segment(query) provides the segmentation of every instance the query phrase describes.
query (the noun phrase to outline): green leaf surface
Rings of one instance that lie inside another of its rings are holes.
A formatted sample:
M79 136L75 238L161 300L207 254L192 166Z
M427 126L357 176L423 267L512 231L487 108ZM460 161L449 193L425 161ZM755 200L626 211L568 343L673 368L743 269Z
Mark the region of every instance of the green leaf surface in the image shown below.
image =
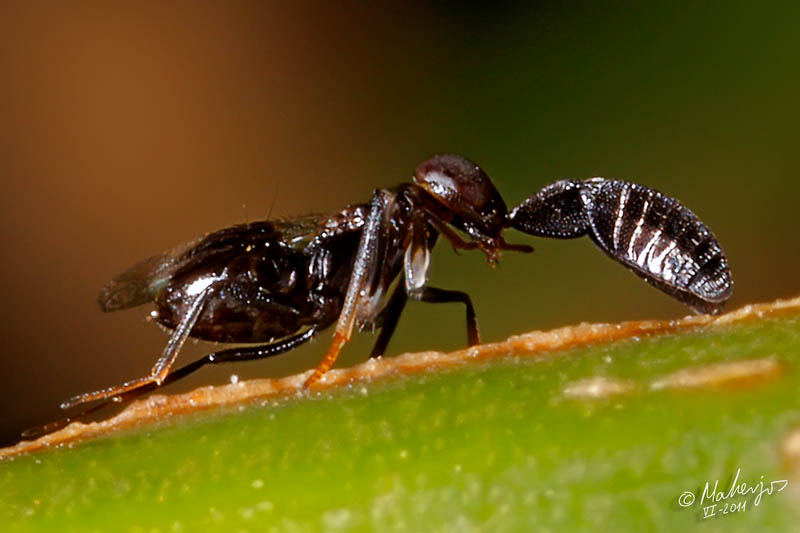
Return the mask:
M0 464L0 519L4 531L431 531L687 531L792 531L800 515L793 443L800 424L800 316L795 311L730 324L567 349L535 357L510 356L448 368L361 382L316 393L180 416L68 447L17 457ZM712 517L706 519L700 501L706 482L726 494L739 470L738 484L788 480L785 490L771 494L736 496L718 502ZM682 508L678 498L688 490L697 498L693 505Z

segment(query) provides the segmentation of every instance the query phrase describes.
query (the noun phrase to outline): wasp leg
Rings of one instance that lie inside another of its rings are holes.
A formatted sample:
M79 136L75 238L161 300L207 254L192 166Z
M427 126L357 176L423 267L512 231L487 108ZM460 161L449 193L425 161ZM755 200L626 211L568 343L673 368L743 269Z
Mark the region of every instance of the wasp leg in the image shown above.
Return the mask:
M121 385L75 396L64 402L60 406L63 410L88 402L112 398L129 391L136 389L153 382L157 387L165 380L180 350L188 337L202 310L204 302L213 290L212 284L201 292L193 301L187 312L173 332L161 356L152 368L148 376L127 382Z
M480 344L480 334L475 311L469 295L463 292L432 287L425 287L420 296L412 296L417 300L429 303L441 303L462 302L466 307L466 321L468 345L472 346Z
M431 213L428 218L428 222L449 242L454 252L458 255L460 249L467 250L479 249L485 253L490 263L496 262L500 256L491 247L481 242L463 240L449 225ZM507 243L501 236L498 243L499 249L525 253L530 253L534 251L533 247L528 245L522 244Z
M380 336L371 355L383 353L394 330L406 300L398 292L402 287L406 296L419 301L430 303L437 303L460 302L466 305L466 314L467 336L470 347L480 343L480 338L476 315L472 302L467 293L430 287L426 286L430 255L425 228L425 220L416 217L410 224L409 233L410 237L406 247L404 261L404 272L402 278L389 302L381 313L384 323Z
M127 403L162 386L172 383L194 372L207 364L218 364L230 362L247 361L261 359L285 353L308 341L316 335L318 328L312 327L304 332L269 344L229 349L209 354L172 372L162 381L160 385L153 381L146 382L138 387L119 394L101 403L92 406L76 414L58 421L25 430L22 434L23 437L35 437L46 434L64 427L73 421L81 419L99 410L114 404Z
M437 217L431 214L428 219L433 226L450 244L454 252L459 255L458 250L472 250L480 248L480 244L473 241L465 241L453 230L445 223Z
M379 254L378 244L382 227L384 223L384 215L394 196L391 192L376 189L373 196L370 211L363 229L344 302L336 326L332 342L325 356L314 371L305 382L305 386L310 386L317 382L334 364L342 348L350 339L361 299L365 290L369 277L376 274L377 268L376 261Z
M409 295L413 298L418 298L425 285L430 261L430 253L425 219L417 215L412 218L404 244L405 248L404 257L404 268L394 292L378 317L381 324L381 331L371 353L370 357L376 357L384 353L394 332Z
M466 305L467 338L470 346L480 344L480 338L476 315L473 305L469 296L463 292L430 287L426 285L430 254L424 230L425 222L419 219L414 219L410 227L411 241L405 252L404 265L405 289L408 296L416 300L429 303L437 303L460 302Z
M404 265L404 272L393 294L383 310L380 317L383 321L380 335L372 351L371 356L379 355L384 352L393 333L408 297L428 303L437 303L460 302L466 305L466 321L468 342L470 346L480 344L480 338L475 311L471 300L467 294L462 292L435 288L426 286L430 256L430 252L425 231L425 221L417 218L412 220L409 230L409 241L405 250Z
M267 358L287 352L311 340L317 333L317 327L312 327L302 333L294 335L270 344L227 349L209 354L169 374L161 385L165 385L187 376L207 364L219 364L231 362L249 361ZM153 384L153 389L158 385Z
M381 313L379 320L382 320L381 329L378 337L369 357L376 357L384 354L390 340L393 335L400 317L408 298L407 294L404 287L404 282L401 278L392 295Z
M480 337L476 314L470 298L466 293L430 287L426 287L419 297L414 299L428 303L443 303L460 302L466 305L466 318L468 345L472 346L480 344ZM395 289L390 300L382 312L383 322L379 336L372 350L370 357L376 357L384 354L390 340L395 330L401 314L409 297L401 285Z

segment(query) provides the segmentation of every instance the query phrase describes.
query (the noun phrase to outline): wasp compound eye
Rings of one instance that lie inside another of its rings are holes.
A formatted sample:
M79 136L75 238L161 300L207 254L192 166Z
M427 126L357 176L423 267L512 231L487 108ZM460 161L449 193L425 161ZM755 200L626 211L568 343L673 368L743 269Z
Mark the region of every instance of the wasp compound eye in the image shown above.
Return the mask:
M573 238L588 234L598 247L651 284L699 312L718 313L732 294L733 282L727 262L721 247L709 229L688 209L674 199L648 187L624 181L599 178L582 181L565 180L546 187L513 210L509 217L512 227L531 235L554 238Z

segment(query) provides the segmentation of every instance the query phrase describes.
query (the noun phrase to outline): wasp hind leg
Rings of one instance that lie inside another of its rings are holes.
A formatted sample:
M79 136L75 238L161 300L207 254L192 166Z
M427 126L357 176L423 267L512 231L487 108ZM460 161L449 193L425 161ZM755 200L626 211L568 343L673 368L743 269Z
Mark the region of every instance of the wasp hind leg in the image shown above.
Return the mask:
M160 387L174 382L194 372L207 364L220 364L230 362L247 361L261 359L285 353L308 341L316 335L318 328L312 327L305 331L270 344L229 349L212 353L179 369L172 372L159 384L152 380L146 381L139 386L117 394L72 416L47 424L25 430L21 436L29 438L46 434L62 428L75 420L79 420L97 411L114 404L120 404L129 402Z
M104 400L116 397L124 393L135 390L152 383L157 387L163 383L167 376L172 365L195 324L202 310L204 303L213 290L213 284L203 290L192 302L188 310L172 334L162 354L152 368L148 376L126 382L120 385L74 396L60 405L61 409L67 409L86 403L99 400Z

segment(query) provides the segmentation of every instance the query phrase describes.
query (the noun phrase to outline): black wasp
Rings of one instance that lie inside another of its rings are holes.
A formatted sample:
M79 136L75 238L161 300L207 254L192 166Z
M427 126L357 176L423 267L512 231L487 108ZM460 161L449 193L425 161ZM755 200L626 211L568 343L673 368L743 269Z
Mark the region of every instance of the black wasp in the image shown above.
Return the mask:
M207 364L262 359L291 350L335 323L334 337L327 353L305 383L312 386L331 368L355 327L381 330L370 356L383 355L408 298L429 303L459 302L465 306L468 345L480 343L478 324L470 297L464 292L427 286L431 250L441 234L455 249L480 249L493 266L504 250L532 253L531 246L506 243L502 233L508 226L534 236L568 239L588 235L600 249L658 288L700 312L717 313L732 294L732 278L721 247L707 227L677 200L638 184L601 178L559 181L544 188L510 212L486 173L476 164L458 155L440 155L421 163L411 181L390 189L375 190L371 202L347 207L335 214L294 217L233 226L210 234L168 252L140 262L110 282L99 294L100 307L107 312L154 302L156 320L172 332L164 351L146 377L94 392L79 395L63 403L62 409L97 400L124 401L182 377ZM257 345L218 351L171 373L171 368L187 337L226 343L261 343Z

